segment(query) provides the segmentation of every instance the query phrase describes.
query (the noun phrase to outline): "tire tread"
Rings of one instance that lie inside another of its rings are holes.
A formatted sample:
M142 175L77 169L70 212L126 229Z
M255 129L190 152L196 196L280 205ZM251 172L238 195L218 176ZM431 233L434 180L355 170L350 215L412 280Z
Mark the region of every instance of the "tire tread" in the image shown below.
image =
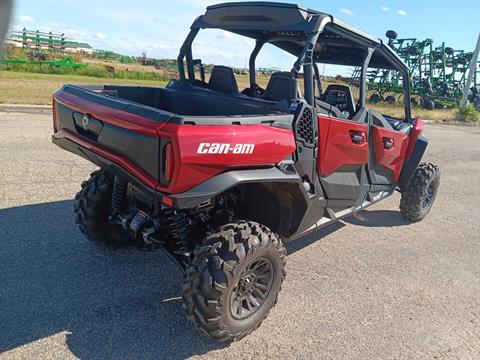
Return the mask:
M187 270L182 290L183 305L188 317L199 330L219 342L225 342L238 340L256 330L267 316L271 308L276 304L281 287L281 283L285 276L286 250L280 238L266 227L255 222L249 221L241 221L236 223L227 224L220 228L219 231L207 237L202 245L195 250L195 256L191 265ZM266 311L254 327L240 331L232 331L222 322L222 315L224 310L223 296L233 279L233 271L247 256L252 254L261 247L273 247L283 263L279 290L270 309Z
M403 217L410 221L415 222L423 220L428 213L431 207L426 210L422 208L422 202L425 197L427 188L432 181L437 181L436 188L438 189L440 177L440 172L439 167L431 163L421 163L416 170L409 183L401 192L400 211ZM435 193L431 203L435 200L436 191Z

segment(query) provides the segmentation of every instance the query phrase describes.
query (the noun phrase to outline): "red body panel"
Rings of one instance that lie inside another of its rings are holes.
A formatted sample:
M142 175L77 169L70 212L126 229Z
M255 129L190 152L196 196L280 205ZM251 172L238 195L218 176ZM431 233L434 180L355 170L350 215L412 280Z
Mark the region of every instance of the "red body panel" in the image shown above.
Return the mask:
M379 165L388 168L393 172L394 178L394 182L396 183L399 177L404 162L408 144L409 143L407 134L401 132L373 126L372 129L372 138L375 157L375 162ZM393 147L389 149L385 148L384 143L385 141L389 141L393 143Z
M163 190L173 193L182 192L205 181L222 172L236 168L250 168L275 165L294 152L296 147L293 132L289 130L260 125L243 125L209 126L166 124L158 133L160 137L170 139L174 145L175 153L175 168L171 185ZM201 144L249 144L254 145L252 153L236 154L231 152L225 153L208 153L208 148L202 149L207 153L199 153L199 146Z
M174 153L175 165L173 171L173 178L168 186L164 186L150 176L128 159L105 149L91 141L80 137L72 132L60 129L57 135L68 138L75 142L104 157L117 163L149 187L167 193L177 193L185 191L199 184L220 173L236 168L273 166L295 151L296 146L292 130L276 128L264 125L237 125L215 126L181 125L166 123L161 123L130 113L100 105L67 93L60 92L56 94L54 100L76 111L87 114L105 122L133 131L143 134L170 140L174 146ZM233 147L238 144L244 146L244 153L236 153L224 147L229 144ZM220 152L210 152L209 148L214 148L217 144L224 146ZM57 125L54 112L54 130ZM207 145L198 150L201 143Z
M93 102L84 99L69 93L59 91L55 94L54 101L62 104L74 110L82 113L91 115L102 121L139 133L156 137L158 129L165 125L165 123L160 123L156 121L148 119L138 115L119 110Z
M319 160L317 163L317 169L320 175L327 176L333 173L343 165L352 164L367 164L369 157L368 132L368 125L366 124L352 122L320 115L318 116L319 132ZM360 143L356 143L352 141L352 134L356 134L364 137L364 141Z

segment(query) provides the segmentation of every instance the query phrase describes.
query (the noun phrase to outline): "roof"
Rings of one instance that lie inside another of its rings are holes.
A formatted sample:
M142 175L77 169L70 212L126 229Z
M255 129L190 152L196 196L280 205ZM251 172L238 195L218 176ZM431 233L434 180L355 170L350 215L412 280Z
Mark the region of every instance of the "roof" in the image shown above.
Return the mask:
M314 58L316 62L334 64L358 66L363 63L366 47L372 47L376 49L370 62L370 67L393 68L408 71L407 67L391 48L380 40L328 14L302 7L298 5L272 2L234 2L208 6L205 14L197 19L191 28L218 28L258 40L268 42L298 57L304 48L309 34L317 31L321 31L314 50Z

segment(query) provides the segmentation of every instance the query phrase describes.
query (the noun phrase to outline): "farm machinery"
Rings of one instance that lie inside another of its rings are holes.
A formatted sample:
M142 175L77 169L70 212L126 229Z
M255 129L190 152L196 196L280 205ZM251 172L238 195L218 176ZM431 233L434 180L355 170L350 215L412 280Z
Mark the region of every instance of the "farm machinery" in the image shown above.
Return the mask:
M56 67L71 68L76 68L85 67L88 65L86 64L77 63L72 56L66 56L60 59L48 59L46 54L42 53L31 52L31 53L26 54L26 57L21 57L13 59L0 59L0 64L15 64L38 65L47 65Z
M13 65L43 65L66 68L79 68L87 66L76 61L74 54L88 54L91 50L90 44L73 41L66 37L65 33L59 34L51 32L32 31L24 28L20 31L11 31L10 35L6 40L6 52L0 60L0 64Z
M425 108L430 109L456 106L466 90L468 94L468 99L476 105L480 105L479 95L480 85L480 63L474 53L447 47L443 41L440 46L435 46L432 39L419 40L415 38L398 38L398 34L390 29L386 34L388 44L407 65L412 88L411 102L415 106L419 105ZM398 71L381 69L370 69L368 75L370 95L369 102L376 103L382 101L393 103L400 99L403 91L402 76ZM473 70L472 83L467 87L467 73L471 66Z

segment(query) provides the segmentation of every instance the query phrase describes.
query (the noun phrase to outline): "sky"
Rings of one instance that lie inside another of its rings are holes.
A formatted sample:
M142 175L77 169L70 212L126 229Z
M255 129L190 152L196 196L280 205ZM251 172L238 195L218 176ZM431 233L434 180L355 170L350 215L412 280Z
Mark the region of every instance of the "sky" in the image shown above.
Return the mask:
M149 57L166 58L176 58L181 45L196 17L204 13L207 6L215 3L226 2L225 0L141 0L137 1L129 0L15 0L14 13L10 28L14 30L26 29L64 33L73 40L88 42L95 49L112 50L122 54L140 56L144 51ZM443 41L452 48L473 51L480 28L480 0L334 0L311 1L307 0L298 0L300 5L333 15L368 33L385 40L385 32L390 29L395 30L401 38L414 37L421 39L432 38L437 46ZM222 31L209 29L200 32L194 44L193 53L195 58L201 58L203 62L239 67L243 67L254 44L253 40ZM294 58L270 46L262 50L258 58L258 66L289 69L294 62Z

